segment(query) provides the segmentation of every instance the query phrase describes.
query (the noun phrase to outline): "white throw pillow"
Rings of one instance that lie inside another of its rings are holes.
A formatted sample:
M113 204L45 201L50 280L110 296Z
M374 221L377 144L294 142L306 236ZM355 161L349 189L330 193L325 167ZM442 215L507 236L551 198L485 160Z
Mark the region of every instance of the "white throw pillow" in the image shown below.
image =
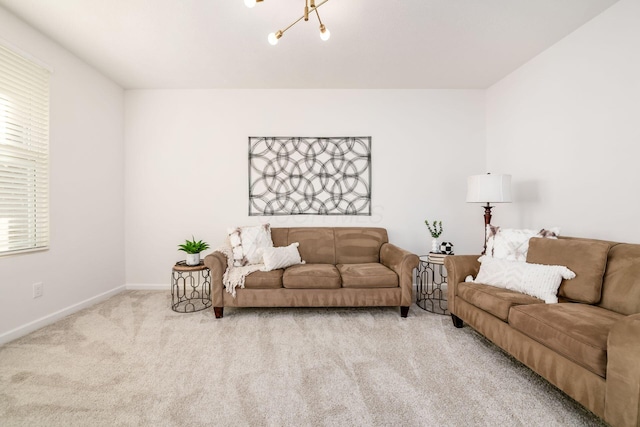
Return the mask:
M504 229L498 226L487 225L486 233L487 235L487 244L486 255L493 258L520 261L526 261L527 251L528 253L529 240L534 237L539 238L548 238L557 239L560 233L560 229L556 228L536 230L520 229Z
M571 279L575 277L575 273L564 266L534 264L523 262L498 259L482 255L479 259L481 263L479 273L474 282L511 290L529 295L543 300L547 303L558 303L557 292L563 279Z
M233 251L233 265L237 267L254 264L258 264L262 262L262 258L260 250L269 247L273 247L273 243L271 237L271 233L270 224L262 224L264 225L232 228L228 229L229 240Z
M288 267L292 265L303 264L306 262L301 259L298 249L299 243L295 242L285 247L275 247L265 248L261 250L263 261L265 266L264 271L269 271Z

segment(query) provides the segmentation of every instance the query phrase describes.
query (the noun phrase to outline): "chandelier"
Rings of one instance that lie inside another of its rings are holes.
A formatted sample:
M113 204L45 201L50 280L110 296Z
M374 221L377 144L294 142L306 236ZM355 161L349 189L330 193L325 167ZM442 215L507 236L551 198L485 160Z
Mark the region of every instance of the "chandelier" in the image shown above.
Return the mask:
M315 4L315 0L305 0L304 12L302 16L285 28L276 32L273 32L268 35L268 40L271 45L276 45L285 32L303 19L308 22L309 18L309 14L315 13L319 23L320 37L324 42L330 38L330 32L322 22L317 9L329 0L324 0L317 5ZM257 2L261 2L264 0L244 0L245 5L250 8L254 7Z

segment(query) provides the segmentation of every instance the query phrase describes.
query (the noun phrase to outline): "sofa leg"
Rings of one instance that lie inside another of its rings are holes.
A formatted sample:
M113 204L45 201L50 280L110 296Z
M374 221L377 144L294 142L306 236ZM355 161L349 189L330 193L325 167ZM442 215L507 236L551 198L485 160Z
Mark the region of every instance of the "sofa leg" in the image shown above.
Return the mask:
M408 316L409 308L411 307L407 306L401 306L400 309L401 317L405 318Z
M222 318L223 316L223 311L224 307L214 307L214 313L216 318Z
M457 328L462 328L464 324L462 319L453 314L451 314L453 325Z

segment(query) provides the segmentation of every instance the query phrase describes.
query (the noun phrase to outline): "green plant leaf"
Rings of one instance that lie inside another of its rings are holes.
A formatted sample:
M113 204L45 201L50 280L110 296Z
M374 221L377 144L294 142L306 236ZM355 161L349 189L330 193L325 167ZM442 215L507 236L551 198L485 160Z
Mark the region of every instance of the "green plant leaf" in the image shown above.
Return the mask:
M186 240L185 243L178 245L179 250L183 251L189 254L196 254L201 252L209 248L209 244L202 240L196 241L194 236L192 234L192 240Z

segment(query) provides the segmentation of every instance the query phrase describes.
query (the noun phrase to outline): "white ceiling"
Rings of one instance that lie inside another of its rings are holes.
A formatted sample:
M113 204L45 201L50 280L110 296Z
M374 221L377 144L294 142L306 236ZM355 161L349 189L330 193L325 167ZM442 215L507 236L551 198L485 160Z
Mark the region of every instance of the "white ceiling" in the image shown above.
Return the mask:
M249 10L241 0L0 0L0 4L98 69L125 88L486 88L612 5L616 0L331 0L319 9L322 20L332 33L328 42L320 41L317 20L302 21L285 33L277 46L268 45L267 34L282 28L301 16L305 0L265 0Z

